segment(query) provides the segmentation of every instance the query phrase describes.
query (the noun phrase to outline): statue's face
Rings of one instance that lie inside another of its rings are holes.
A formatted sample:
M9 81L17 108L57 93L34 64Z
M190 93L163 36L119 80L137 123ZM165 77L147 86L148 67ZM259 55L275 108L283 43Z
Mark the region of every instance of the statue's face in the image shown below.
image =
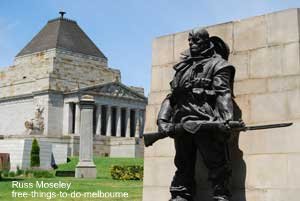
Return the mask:
M190 34L188 39L189 43L190 50L192 54L197 54L198 52L198 54L207 49L208 48L207 43L207 39L202 39L204 38L194 35Z

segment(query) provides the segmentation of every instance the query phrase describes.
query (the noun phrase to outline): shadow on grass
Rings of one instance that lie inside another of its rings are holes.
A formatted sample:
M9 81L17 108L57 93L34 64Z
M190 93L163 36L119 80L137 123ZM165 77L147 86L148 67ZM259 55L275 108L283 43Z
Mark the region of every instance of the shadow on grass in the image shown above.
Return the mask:
M112 177L102 176L97 176L96 179L102 179L107 180L108 178L108 180L112 179Z
M23 178L2 178L0 181L0 182L4 182L17 181L21 181L25 179Z

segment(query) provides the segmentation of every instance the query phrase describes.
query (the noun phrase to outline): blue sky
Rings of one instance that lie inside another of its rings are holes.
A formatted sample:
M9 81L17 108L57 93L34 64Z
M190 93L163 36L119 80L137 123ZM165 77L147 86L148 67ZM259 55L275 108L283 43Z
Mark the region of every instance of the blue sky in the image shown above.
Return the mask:
M240 19L284 9L296 7L300 7L300 0L206 0L208 1L199 0L103 0L0 0L0 68L12 65L14 57L50 19L58 17L58 12L61 8L67 12L66 17L76 20L80 26L109 59L109 66L120 69L122 74L122 82L128 85L140 86L144 87L147 95L150 89L151 67L151 48L153 39L159 36L182 31L201 26L205 26Z

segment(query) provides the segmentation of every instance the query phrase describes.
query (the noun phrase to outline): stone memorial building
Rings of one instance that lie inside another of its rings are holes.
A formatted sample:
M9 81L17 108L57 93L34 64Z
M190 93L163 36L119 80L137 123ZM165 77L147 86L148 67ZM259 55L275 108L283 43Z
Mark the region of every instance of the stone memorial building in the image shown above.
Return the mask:
M0 134L4 139L0 141L0 152L24 153L18 149L24 150L31 146L26 140L36 137L41 141L51 143L55 156L60 157L63 150L62 146L67 147L67 155L78 155L80 113L78 103L82 95L92 95L95 100L93 123L94 141L94 153L97 155L133 157L144 155L140 137L143 131L145 108L148 100L144 95L143 88L127 86L121 83L121 75L119 70L108 67L108 59L82 30L75 21L65 18L62 14L59 18L50 20L34 38L16 55L13 65L6 68L2 68L0 72ZM21 156L16 159L12 155L10 160L21 160ZM14 146L17 142L18 146Z
M211 36L215 35L224 39L230 47L231 53L229 57L230 62L236 67L236 73L234 89L235 99L242 112L242 117L246 124L251 125L285 122L293 122L292 126L285 128L251 131L236 136L231 145L232 149L233 177L232 182L233 194L232 201L298 201L300 189L300 148L299 144L300 140L300 54L299 50L300 38L300 9L289 9L273 13L231 22L209 26L207 28ZM151 90L147 107L145 132L157 131L156 120L161 102L170 91L169 82L173 77L174 73L172 66L179 61L180 53L188 48L188 34L190 30L159 37L153 41L152 74ZM145 164L143 201L165 201L170 198L169 188L175 169L173 162L175 153L173 140L169 138L156 142L153 146L145 149ZM210 185L207 181L207 172L199 157L196 170L197 200L210 201Z

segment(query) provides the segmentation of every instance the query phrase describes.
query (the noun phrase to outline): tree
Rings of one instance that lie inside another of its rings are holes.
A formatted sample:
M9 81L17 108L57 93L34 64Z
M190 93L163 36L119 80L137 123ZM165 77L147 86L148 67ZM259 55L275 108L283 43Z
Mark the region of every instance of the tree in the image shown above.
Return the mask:
M37 140L35 138L32 143L31 153L30 162L30 166L33 167L39 167L40 165L40 148Z

